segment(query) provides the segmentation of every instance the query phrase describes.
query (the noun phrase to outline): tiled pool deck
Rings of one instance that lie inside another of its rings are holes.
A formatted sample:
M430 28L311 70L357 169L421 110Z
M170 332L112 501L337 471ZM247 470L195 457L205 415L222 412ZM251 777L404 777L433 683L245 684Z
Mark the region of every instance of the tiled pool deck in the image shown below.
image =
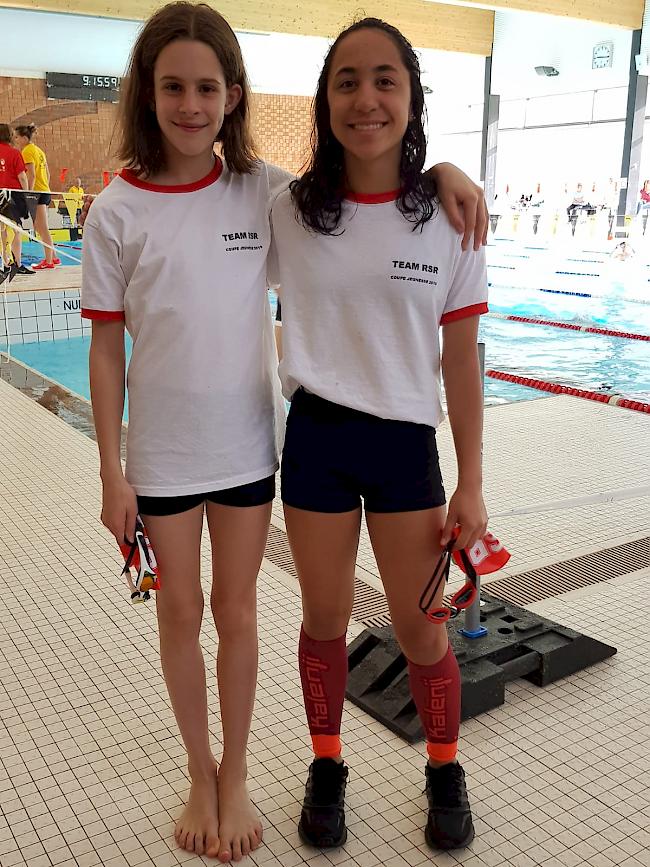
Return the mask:
M100 501L95 443L0 380L0 865L126 866L211 863L176 848L172 827L188 788L183 755L158 662L154 606L131 607L119 578L119 553L98 520ZM520 679L509 686L506 705L462 725L461 748L478 834L469 850L437 856L424 846L423 747L407 745L353 705L346 704L343 735L350 772L348 805L349 839L345 848L324 854L301 845L296 830L310 750L303 715L295 652L301 612L295 579L265 559L260 577L260 674L250 760L252 792L265 826L264 845L242 864L325 867L446 865L531 867L536 864L647 867L650 863L650 588L650 568L536 604L535 611L619 647L614 658L541 690ZM485 445L486 493L490 511L647 483L650 476L650 417L562 396L487 409ZM490 522L491 528L513 552L508 571L515 573L649 535L650 497ZM438 439L448 490L453 488L453 451L447 424ZM376 584L376 568L365 535L359 553L359 575ZM215 651L215 627L206 619L201 637L208 661ZM213 680L211 730L216 745L221 735ZM209 575L209 546L203 543L203 572ZM280 505L275 503L273 523L282 527Z

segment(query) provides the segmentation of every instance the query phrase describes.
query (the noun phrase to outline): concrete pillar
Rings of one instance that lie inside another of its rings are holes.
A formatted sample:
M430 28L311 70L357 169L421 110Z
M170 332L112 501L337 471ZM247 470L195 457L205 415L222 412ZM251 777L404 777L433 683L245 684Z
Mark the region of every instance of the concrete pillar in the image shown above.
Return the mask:
M492 209L495 197L498 130L500 97L491 93L491 81L492 57L487 57L485 63L484 104L482 136L481 179L484 185L484 192L488 210Z
M637 73L637 58L640 54L642 30L635 30L632 35L632 43L630 61L630 73L621 172L623 183L620 191L617 221L617 226L624 226L626 216L630 216L636 213L640 184L640 168L648 87L648 77Z

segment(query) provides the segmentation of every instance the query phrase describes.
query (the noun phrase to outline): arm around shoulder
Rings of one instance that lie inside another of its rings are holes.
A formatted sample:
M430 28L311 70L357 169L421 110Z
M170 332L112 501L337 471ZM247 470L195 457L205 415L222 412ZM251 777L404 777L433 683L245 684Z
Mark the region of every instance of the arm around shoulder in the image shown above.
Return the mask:
M463 235L462 246L463 250L469 249L473 244L474 251L487 243L487 234L489 217L482 187L476 184L460 169L451 163L444 162L434 165L428 172L435 179L441 204L451 224L458 233Z

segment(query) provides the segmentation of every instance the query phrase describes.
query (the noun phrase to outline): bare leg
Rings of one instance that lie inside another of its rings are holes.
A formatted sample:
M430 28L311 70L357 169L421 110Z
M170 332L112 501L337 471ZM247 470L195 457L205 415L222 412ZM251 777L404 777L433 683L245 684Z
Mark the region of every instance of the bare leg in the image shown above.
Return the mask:
M188 802L176 826L175 837L180 847L196 854L216 857L219 850L218 823L217 763L209 744L205 666L199 640L203 608L203 596L200 584L200 544L203 516L203 505L181 514L162 517L142 516L161 571L161 590L156 593L162 668L174 713L188 754L188 768L191 779L191 787Z
M419 609L419 598L441 553L439 541L446 514L446 507L420 511L395 513L367 513L366 517L372 544L389 605L395 634L407 659L419 665L433 665L445 656L448 646L446 625L430 623ZM443 584L439 590L434 605L441 606L445 588Z
M12 240L11 245L11 249L13 256L14 262L17 267L21 267L22 255L22 240L21 233L15 230Z
M50 247L44 247L44 254L46 262L51 263L54 257L54 253L52 249L52 238L49 229L47 219L47 206L43 205L37 205L36 210L36 215L34 221L34 227L36 232L40 237L42 241Z
M304 629L313 639L325 641L339 637L346 631L351 614L354 596L354 576L359 537L361 510L357 509L343 513L325 513L308 511L284 505L284 512L288 536L301 587Z
M256 584L266 542L272 504L250 507L234 507L208 503L207 512L212 546L213 578L211 606L219 638L217 669L224 747L218 778L220 823L219 827L220 845L218 857L222 862L237 861L259 846L262 838L262 826L247 790L247 748L255 697L258 658L257 633Z

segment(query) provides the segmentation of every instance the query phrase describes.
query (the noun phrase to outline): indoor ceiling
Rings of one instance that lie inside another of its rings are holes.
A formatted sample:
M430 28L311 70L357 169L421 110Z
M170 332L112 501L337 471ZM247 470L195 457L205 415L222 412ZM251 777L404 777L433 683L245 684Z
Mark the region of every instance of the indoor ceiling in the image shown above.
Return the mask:
M641 26L645 0L491 0L485 3L472 0L453 0L447 3L430 2L426 0L375 0L372 4L364 6L363 13L383 18L397 24L409 39L419 47L462 52L486 56L491 53L494 27L494 10L517 10L550 14L604 23L633 29ZM210 4L219 10L237 31L277 32L293 34L332 37L361 13L354 0L266 0L214 0ZM110 4L103 0L0 0L0 5L7 7L142 21L161 5L159 0L113 0Z

